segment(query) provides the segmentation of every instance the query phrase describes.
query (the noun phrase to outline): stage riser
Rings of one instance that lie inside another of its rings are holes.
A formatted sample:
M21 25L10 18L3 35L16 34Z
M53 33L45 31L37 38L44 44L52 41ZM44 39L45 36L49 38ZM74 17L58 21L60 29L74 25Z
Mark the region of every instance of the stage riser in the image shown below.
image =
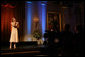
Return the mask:
M33 45L37 45L37 42L20 42L15 44L18 46L26 46ZM1 47L6 47L10 45L10 42L2 42L1 45Z

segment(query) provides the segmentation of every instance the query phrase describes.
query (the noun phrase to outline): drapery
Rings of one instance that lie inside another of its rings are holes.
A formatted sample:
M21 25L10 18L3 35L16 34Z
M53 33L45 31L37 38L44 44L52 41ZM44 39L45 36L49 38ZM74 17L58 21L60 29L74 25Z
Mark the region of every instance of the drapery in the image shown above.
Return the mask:
M11 24L10 23L11 23L11 19L12 19L12 17L14 17L15 16L15 8L16 6L13 6L11 4L7 3L7 4L4 4L5 3L1 4L1 35L2 35L2 37L1 40L6 40L4 38L6 38L9 37L11 31ZM7 40L7 39L6 39Z

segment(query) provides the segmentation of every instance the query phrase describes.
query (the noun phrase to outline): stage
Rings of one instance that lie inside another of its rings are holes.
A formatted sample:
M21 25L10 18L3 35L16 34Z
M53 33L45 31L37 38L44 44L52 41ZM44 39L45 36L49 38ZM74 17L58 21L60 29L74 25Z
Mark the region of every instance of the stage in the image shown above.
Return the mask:
M1 52L0 50L1 56L10 56L14 55L15 57L15 55L24 56L48 56L46 50L46 46L42 45L37 45L36 42L21 42L17 44L17 48L15 50L14 48L10 49L9 46L10 45L4 45L8 43L4 43L3 47L2 45L1 48Z

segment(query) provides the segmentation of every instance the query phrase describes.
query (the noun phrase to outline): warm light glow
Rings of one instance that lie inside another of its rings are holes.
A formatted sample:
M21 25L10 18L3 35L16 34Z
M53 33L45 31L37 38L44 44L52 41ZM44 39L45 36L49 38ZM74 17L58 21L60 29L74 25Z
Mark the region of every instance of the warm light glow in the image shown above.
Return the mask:
M39 22L39 19L35 18L37 19L33 19L34 22Z
M61 25L62 27L61 22L61 13L59 13L59 17L60 29L60 33L61 31Z

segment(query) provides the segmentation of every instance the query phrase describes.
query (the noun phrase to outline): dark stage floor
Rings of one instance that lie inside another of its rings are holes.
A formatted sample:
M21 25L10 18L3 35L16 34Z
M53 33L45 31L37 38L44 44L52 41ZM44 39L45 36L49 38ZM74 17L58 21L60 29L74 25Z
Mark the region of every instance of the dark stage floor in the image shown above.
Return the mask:
M37 43L35 42L20 42L17 44L17 48L15 50L14 48L10 49L9 47L9 43L7 42L3 42L5 43L1 43L1 49L0 50L1 56L18 56L16 55L23 56L52 56L50 55L59 56L64 56L62 55L62 51L59 47L59 49L57 48L55 49L51 47L52 48L48 48L48 46L42 45L37 45ZM56 54L55 50L56 51L58 52ZM56 49L57 49L58 50L56 50ZM50 53L49 54L49 52L50 52Z
M1 46L1 51L0 49L1 56L11 56L15 55L24 56L49 56L45 53L47 52L43 52L46 50L46 46L42 45L38 45L32 44L33 45L29 44L31 45L25 45L27 44L26 42L24 46L24 44L22 45L23 44L19 45L21 44L17 45L17 48L15 49L12 48L11 50L8 45L6 47L5 45Z

